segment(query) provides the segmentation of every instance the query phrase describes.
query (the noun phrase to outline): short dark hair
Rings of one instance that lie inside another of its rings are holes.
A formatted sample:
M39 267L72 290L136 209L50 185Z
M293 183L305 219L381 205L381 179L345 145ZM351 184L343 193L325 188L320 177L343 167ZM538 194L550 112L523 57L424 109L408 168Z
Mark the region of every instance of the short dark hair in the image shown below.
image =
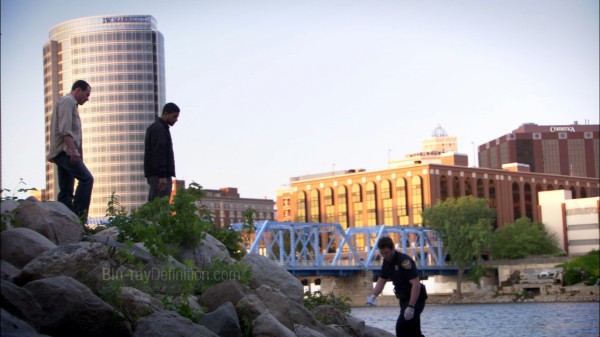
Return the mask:
M389 237L384 237L380 238L377 244L378 249L389 248L390 250L394 250L395 248L393 240Z
M179 107L174 103L168 103L164 105L162 112L163 115L167 113L175 113L173 112L179 113L180 111Z
M86 91L90 86L86 81L82 80L78 80L73 83L71 90L72 91L77 90L75 89L79 88L83 91Z

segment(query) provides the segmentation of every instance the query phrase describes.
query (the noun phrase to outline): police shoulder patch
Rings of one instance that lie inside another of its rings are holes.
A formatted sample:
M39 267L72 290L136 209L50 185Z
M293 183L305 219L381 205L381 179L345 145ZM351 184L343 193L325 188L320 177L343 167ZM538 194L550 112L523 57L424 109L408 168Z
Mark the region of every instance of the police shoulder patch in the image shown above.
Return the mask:
M406 269L411 269L411 261L407 259L406 259L401 262L401 266Z

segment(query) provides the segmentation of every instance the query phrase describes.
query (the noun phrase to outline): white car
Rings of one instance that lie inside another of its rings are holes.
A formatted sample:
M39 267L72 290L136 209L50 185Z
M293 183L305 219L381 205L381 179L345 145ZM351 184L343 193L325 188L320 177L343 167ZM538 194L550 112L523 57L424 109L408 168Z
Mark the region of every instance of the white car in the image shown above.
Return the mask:
M536 276L540 279L545 278L553 278L555 275L555 271L545 270L541 272Z

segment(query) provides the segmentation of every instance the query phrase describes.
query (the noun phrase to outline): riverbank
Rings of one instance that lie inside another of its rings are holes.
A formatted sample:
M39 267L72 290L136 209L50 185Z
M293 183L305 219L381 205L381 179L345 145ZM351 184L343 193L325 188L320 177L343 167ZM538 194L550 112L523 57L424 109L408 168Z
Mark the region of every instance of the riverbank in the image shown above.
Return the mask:
M563 288L565 292L546 294L525 294L521 293L503 294L498 294L494 292L470 293L463 294L462 300L454 295L443 295L429 294L427 304L482 304L505 303L515 303L519 302L530 303L559 302L600 302L600 288L597 286L568 286ZM377 298L378 306L398 306L398 300L393 296L380 296ZM364 306L360 304L356 307Z

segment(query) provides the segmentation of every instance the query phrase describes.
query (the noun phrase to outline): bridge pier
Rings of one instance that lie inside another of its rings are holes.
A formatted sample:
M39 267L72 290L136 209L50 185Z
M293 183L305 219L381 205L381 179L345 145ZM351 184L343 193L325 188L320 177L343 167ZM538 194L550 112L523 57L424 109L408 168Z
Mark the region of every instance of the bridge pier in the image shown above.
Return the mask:
M336 297L348 297L351 301L351 306L364 306L367 298L372 293L373 287L373 272L369 270L363 270L352 276L321 276L321 294L327 295L331 293Z

